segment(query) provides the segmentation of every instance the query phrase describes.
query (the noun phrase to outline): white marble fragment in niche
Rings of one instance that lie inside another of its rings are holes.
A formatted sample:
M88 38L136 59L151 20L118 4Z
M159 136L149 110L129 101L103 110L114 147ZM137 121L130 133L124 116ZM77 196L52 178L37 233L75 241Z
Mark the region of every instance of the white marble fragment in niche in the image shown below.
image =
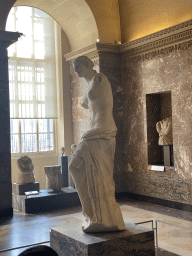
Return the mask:
M173 145L172 130L172 118L166 118L161 121L157 122L156 127L156 129L159 134L159 138L158 145Z

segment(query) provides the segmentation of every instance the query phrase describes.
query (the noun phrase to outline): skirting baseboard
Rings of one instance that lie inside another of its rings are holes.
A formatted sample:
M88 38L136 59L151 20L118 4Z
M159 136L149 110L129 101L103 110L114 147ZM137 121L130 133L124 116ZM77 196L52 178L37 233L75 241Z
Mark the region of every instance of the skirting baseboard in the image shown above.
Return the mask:
M161 199L143 195L127 192L123 192L119 193L116 193L116 199L120 199L127 198L139 201L141 201L153 204L159 205L176 209L191 212L192 210L192 205L182 203L168 200Z

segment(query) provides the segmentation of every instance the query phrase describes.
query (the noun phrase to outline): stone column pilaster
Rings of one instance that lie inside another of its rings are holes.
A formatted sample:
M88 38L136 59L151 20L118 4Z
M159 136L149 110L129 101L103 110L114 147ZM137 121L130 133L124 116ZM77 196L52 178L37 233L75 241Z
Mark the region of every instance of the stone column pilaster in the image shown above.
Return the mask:
M8 62L7 49L11 44L16 42L21 35L20 33L16 32L12 32L0 31L0 217L5 216L9 216L13 214L12 203L12 195L11 172L11 162L10 139L10 120L9 99L9 89L8 66Z
M104 74L108 79L110 83L112 88L114 104L113 107L113 114L115 122L117 127L116 144L116 149L114 163L114 178L116 186L116 192L124 192L122 173L124 172L124 143L123 124L124 120L123 119L123 91L121 79L121 62L120 49L120 45L116 45L96 43L99 59L99 64L100 72Z

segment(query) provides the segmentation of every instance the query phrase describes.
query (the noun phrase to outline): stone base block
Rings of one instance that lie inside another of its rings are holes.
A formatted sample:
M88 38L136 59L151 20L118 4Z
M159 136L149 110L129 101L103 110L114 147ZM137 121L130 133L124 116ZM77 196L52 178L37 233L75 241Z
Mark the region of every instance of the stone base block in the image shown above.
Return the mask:
M25 192L32 191L39 191L39 183L37 182L33 183L29 183L21 185L16 183L13 183L12 186L13 193L16 195L25 195Z
M146 228L129 223L126 223L126 229L125 231L105 233L84 233L81 228L82 221L71 217L71 222L69 219L66 224L62 226L53 228L50 231L50 246L57 252L59 256L78 256L82 255L83 256L87 255L94 256L98 255L113 256L125 256L129 255L140 256L138 255L147 256L155 256L154 235L154 231Z
M53 190L48 190L44 189L46 190L40 190L39 194L37 195L31 195L26 197L25 195L18 195L12 194L13 208L19 211L26 213L35 213L57 209L63 209L63 208L75 206L80 205L80 202L76 189L62 190L57 193L51 191Z

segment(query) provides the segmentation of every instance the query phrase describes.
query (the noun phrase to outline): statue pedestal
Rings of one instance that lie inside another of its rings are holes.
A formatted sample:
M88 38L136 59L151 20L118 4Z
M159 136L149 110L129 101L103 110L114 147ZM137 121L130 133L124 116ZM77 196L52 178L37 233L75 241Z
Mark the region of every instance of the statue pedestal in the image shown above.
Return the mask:
M66 156L59 156L58 159L58 163L61 167L62 179L62 186L64 187L68 187L68 157Z
M164 165L166 166L170 166L171 165L171 161L170 146L168 145L164 145L163 147L164 161Z
M29 183L21 185L16 183L13 183L12 186L13 194L18 195L25 195L25 192L32 191L38 191L39 193L39 183L37 182L33 183Z
M74 188L75 188L75 184L71 174L70 175L70 186ZM72 157L73 156L70 156L70 161Z
M67 219L65 225L58 227L52 228L50 231L50 246L57 252L59 256L70 255L83 255L81 256L89 255L93 256L100 255L123 256L130 255L155 256L154 235L154 231L130 223L126 223L126 231L103 233L84 233L81 227L82 221L73 217Z
M76 190L77 189L63 190L58 193L54 193L56 192L48 193L52 190L48 190L46 189L44 190L40 190L38 195L31 195L29 196L12 194L12 196L13 208L21 212L26 213L36 213L53 210L58 209L62 209L80 205L80 201Z

